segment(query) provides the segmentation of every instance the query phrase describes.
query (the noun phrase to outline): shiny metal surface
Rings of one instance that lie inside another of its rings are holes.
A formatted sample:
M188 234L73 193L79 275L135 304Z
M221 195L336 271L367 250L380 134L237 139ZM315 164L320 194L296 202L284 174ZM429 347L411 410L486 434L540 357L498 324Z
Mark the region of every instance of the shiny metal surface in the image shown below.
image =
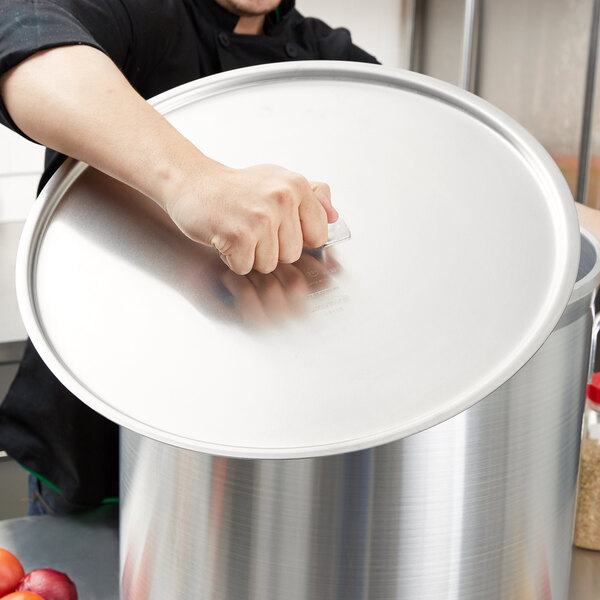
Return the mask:
M464 18L462 52L460 76L460 84L462 88L471 92L476 93L477 85L477 74L479 62L479 43L480 15L481 9L480 4L480 0L465 0L464 5Z
M600 40L599 34L600 22L600 1L594 0L593 5L586 77L586 83L583 110L577 182L577 191L576 200L587 205L590 173L592 143L594 102L596 91L596 82L598 55Z
M157 98L154 105L207 154L232 166L272 161L331 184L337 208L352 232L352 238L323 251L307 251L299 263L268 276L232 277L211 250L197 246L173 228L153 203L84 165L71 163L60 170L45 190L26 225L19 256L19 299L30 336L47 364L78 397L109 418L137 432L185 448L238 457L295 458L352 451L395 440L452 417L501 385L534 354L553 329L569 299L577 268L579 236L571 195L555 164L529 134L487 103L454 87L414 74L369 65L311 62L279 64L229 72L178 88Z
M27 570L42 564L58 566L76 579L80 592L80 598L90 600L119 600L118 556L119 550L117 513L114 507L106 507L95 513L77 517L32 517L0 521L0 547L11 549L19 556ZM568 600L596 600L600 586L600 553L574 548L573 552Z
M287 460L244 460L212 456L171 447L128 431L122 430L121 586L123 599L176 600L193 590L196 597L208 600L401 600L522 600L548 598L567 600L571 543L583 404L588 365L592 322L591 302L600 278L599 246L584 233L579 279L568 307L552 335L524 368L494 393L470 409L441 424L397 442L367 450L328 457Z
M398 66L405 69L412 69L415 58L416 31L415 30L416 20L417 0L401 0L400 7L401 7L400 16L400 29L399 40L401 45L400 54L398 61L394 66ZM386 60L381 60L382 64L386 64Z
M32 517L0 521L0 547L11 549L19 556L27 570L40 565L54 565L71 574L76 580L79 588L88 600L119 600L118 569L118 520L114 507L102 509L97 513L83 517ZM573 552L568 600L596 600L600 582L600 553L574 548Z

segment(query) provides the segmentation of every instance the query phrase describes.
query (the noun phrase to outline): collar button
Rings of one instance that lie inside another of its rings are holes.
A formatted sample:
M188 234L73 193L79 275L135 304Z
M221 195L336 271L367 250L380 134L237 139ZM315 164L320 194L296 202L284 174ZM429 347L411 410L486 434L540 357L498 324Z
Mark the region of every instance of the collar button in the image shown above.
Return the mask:
M298 48L294 43L290 42L287 42L285 46L285 51L289 58L294 58L298 57L299 52Z
M230 46L230 41L229 37L226 32L222 31L218 33L218 38L219 42L222 46L226 48Z

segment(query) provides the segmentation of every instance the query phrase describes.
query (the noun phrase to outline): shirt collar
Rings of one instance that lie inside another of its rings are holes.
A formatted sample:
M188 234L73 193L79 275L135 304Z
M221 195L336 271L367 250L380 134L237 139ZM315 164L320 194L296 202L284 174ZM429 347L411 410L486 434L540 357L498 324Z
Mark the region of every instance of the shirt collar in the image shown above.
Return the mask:
M226 31L233 31L239 19L237 15L232 14L220 5L214 0L196 0L195 4L203 10L204 16L210 19L218 27ZM284 20L289 13L295 7L295 0L282 0L278 9L266 16L265 28L267 32L278 23Z

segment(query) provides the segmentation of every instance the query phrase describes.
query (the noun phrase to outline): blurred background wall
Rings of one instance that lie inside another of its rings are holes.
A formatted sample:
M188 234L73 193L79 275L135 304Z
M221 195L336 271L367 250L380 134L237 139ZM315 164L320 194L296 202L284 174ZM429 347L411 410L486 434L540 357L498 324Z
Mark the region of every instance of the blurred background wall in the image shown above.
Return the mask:
M548 150L564 173L574 195L591 206L600 207L600 94L593 94L597 68L588 60L596 56L598 46L597 31L599 0L377 0L369 2L354 0L297 0L298 8L306 15L319 15L332 25L349 27L357 43L375 55L387 66L409 68L469 89L508 113L530 131Z

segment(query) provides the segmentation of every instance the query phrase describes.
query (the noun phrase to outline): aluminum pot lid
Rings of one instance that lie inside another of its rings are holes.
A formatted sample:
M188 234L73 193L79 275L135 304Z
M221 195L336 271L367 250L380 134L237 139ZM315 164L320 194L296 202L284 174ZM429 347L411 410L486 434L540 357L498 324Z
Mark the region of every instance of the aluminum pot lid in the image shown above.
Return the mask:
M572 292L579 258L579 232L571 195L557 167L538 143L520 126L484 101L450 85L417 74L370 65L335 62L302 62L253 67L208 77L162 94L152 102L178 129L208 155L235 168L272 162L331 185L333 201L351 234L342 225L331 235L342 240L320 250L306 250L296 265L280 265L273 274L238 276L226 270L214 251L187 240L150 200L82 163L66 162L44 189L27 222L17 259L18 296L25 324L38 352L62 382L92 408L129 429L176 446L227 456L263 458L310 457L357 450L396 440L437 424L473 405L505 382L536 352L555 326Z

